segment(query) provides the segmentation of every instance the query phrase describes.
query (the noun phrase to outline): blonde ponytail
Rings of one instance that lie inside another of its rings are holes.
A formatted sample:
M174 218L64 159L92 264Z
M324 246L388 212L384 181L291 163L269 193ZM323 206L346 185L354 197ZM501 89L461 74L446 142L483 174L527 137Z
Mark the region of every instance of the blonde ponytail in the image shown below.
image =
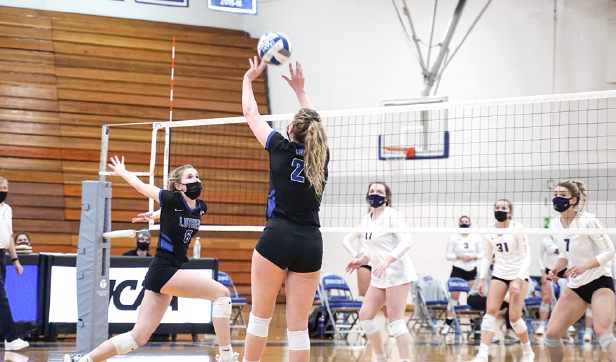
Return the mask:
M296 115L292 123L294 127L293 134L296 141L305 143L304 160L304 173L310 184L315 190L317 198L321 198L326 180L325 177L325 165L327 161L327 135L321 121L319 114L314 110L303 108Z
M576 180L571 181L567 179L566 181L562 181L557 184L557 187L563 187L567 189L570 193L570 197L576 197L578 201L574 204L571 204L580 212L584 207L587 201L587 191L585 185L582 181Z

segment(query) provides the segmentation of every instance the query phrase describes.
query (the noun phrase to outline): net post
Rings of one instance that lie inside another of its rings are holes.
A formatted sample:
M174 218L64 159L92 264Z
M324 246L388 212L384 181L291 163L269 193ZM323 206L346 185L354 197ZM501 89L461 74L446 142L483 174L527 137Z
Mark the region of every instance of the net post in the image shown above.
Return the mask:
M157 124L154 123L152 133L151 151L150 160L150 169L149 184L153 186L155 185L155 179L154 175L156 163L156 155L157 133L158 129ZM149 197L149 212L154 212L154 200ZM149 224L150 226L154 224L154 221L150 219ZM164 184L163 187L164 190Z
M170 146L170 134L171 130L169 126L165 124L165 142L164 151L163 172L163 186L167 184L168 180L169 168Z
M102 125L101 148L100 159L99 172L99 181L102 182L106 181L106 176L101 173L106 171L107 167L108 146L109 140L109 125Z

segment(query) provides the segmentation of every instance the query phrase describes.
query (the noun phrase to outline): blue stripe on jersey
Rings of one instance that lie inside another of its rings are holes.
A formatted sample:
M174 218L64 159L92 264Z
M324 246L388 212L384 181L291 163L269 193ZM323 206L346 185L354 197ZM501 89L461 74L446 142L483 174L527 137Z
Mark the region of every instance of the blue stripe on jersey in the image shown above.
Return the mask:
M158 198L159 204L162 208L163 204L162 202L161 195L163 190L161 189L159 192Z
M168 236L167 236L161 232L160 234L161 238L161 248L168 251L173 252L173 246L171 241Z
M269 143L271 138L274 134L274 133L278 131L274 130L272 130L272 131L268 136L265 146L265 149L268 149Z
M273 213L275 206L275 190L273 190L269 193L268 197L267 206L267 217L270 218L275 218L275 216Z
M188 206L184 197L182 197L182 199L185 205L190 212L194 212L196 210L200 209L200 205L199 201L196 201L196 208L194 209L192 209Z

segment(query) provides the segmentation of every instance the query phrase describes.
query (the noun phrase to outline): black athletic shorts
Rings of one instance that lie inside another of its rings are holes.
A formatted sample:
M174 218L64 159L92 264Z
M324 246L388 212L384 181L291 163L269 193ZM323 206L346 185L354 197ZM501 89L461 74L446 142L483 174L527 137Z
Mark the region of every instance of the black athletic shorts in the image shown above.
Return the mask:
M510 282L514 280L507 280L494 276L493 275L492 280L498 280L504 282L508 287L510 283ZM524 279L524 281L529 282L529 280L528 279Z
M323 255L323 245L322 236L318 226L308 226L298 224L286 219L278 218L268 219L264 230L256 246L255 250L262 256L273 263L280 268L298 273L309 273L321 270Z
M594 292L602 288L606 288L614 293L614 280L610 277L606 276L602 276L590 282L577 288L571 288L581 299L590 304L593 296Z
M466 281L476 280L475 279L477 275L477 268L472 269L474 270L469 271L453 266L452 272L451 273L450 278L460 278Z
M359 268L365 268L369 270L370 272L372 269L373 268L369 265L363 265Z
M150 290L156 293L160 293L161 288L170 280L179 269L174 263L163 258L155 256L152 262L149 267L148 271L145 278L145 289Z

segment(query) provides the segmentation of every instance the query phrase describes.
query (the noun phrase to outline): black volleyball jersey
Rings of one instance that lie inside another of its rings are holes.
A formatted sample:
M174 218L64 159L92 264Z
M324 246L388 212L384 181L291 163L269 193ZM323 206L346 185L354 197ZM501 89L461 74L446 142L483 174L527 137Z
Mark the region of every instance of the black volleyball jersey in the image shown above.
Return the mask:
M315 190L305 176L304 169L304 144L289 141L276 131L272 131L268 137L265 147L269 153L270 177L270 190L268 195L267 218L286 218L294 222L304 225L320 226L319 217L320 199L317 198ZM327 181L328 173L329 149L325 166L325 178Z
M159 238L155 256L158 256L175 263L179 269L184 262L187 261L187 253L191 240L197 233L199 229L202 215L206 213L207 209L207 205L204 201L197 199L197 204L195 209L191 209L186 203L184 198L181 193L164 190L159 191L159 203L161 207L160 227Z

